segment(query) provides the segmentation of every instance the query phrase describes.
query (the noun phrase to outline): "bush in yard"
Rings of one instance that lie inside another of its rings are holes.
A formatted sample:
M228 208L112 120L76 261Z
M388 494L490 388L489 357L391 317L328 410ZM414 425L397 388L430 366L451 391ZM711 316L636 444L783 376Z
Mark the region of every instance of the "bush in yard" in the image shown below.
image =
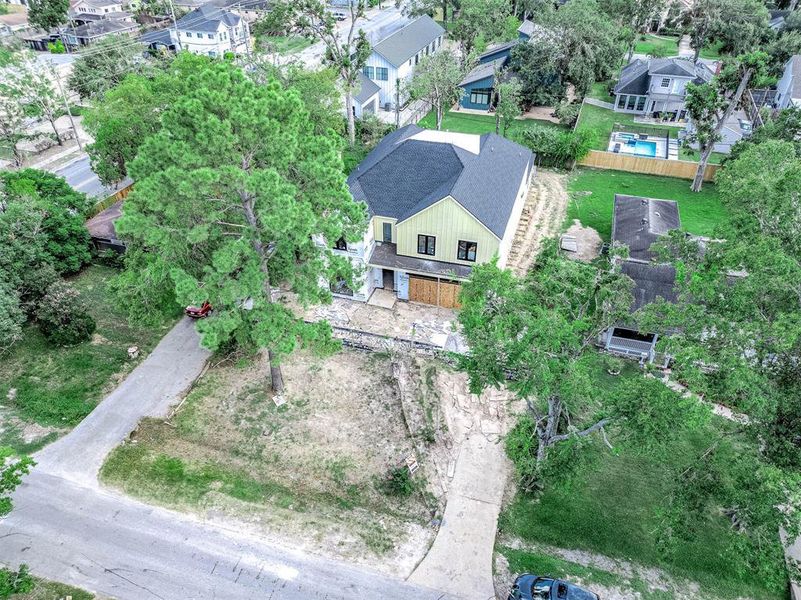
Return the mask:
M34 589L34 582L32 576L29 574L27 565L21 564L17 572L7 569L0 569L0 600L5 600L16 594L25 594Z
M46 294L51 285L57 281L59 277L52 265L48 263L43 263L40 267L32 270L27 270L21 274L21 283L18 289L20 306L24 312L29 317L33 317L41 301Z
M403 498L407 498L413 494L417 487L407 467L403 466L397 466L389 469L385 479L380 482L378 487L381 492L389 496L394 496Z
M26 320L23 312L20 307L19 298L14 290L8 285L0 281L0 356L22 337L22 326Z
M575 161L579 160L587 155L595 142L596 135L594 131L583 129L575 131L563 131L550 127L545 127L537 125L533 125L518 132L515 140L526 146L536 153L539 163L546 166L563 167L570 167Z
M574 103L563 102L562 101L555 107L555 114L561 124L571 127L573 126L578 118L581 106L580 104Z
M70 285L63 281L57 281L50 286L46 294L42 299L36 314L43 335L51 342L57 345L73 345L86 340L90 338L96 327L95 321L80 300L78 292Z

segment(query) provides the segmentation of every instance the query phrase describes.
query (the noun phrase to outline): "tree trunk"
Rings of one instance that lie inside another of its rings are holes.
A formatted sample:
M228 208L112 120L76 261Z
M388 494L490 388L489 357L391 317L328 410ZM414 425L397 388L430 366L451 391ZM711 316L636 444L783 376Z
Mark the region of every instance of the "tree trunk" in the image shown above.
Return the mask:
M55 120L51 118L48 118L48 119L55 134L56 138L56 140L59 146L63 146L63 142L59 135L58 131L55 124Z
M352 94L352 87L350 83L346 83L345 105L347 117L347 129L349 144L352 149L355 144L355 121Z
M448 17L447 12L448 4L448 0L443 0L442 2L443 22L443 23L447 24Z
M276 361L272 350L268 350L268 357L270 365L270 375L272 390L275 394L281 394L284 389L284 385L282 373L280 365Z
M694 50L693 63L696 64L698 63L700 52L700 45L699 47L695 47Z
M441 99L436 102L436 129L439 131L442 127L443 111L443 107Z
M711 139L707 147L703 149L697 170L690 189L695 192L701 191L703 183L703 178L708 161L714 147L715 142L718 138L721 130L739 104L754 72L753 67L747 67L737 88L724 113L718 121Z
M636 36L634 41L633 39L629 46L627 58L626 64L627 64L631 63L633 56L635 46Z

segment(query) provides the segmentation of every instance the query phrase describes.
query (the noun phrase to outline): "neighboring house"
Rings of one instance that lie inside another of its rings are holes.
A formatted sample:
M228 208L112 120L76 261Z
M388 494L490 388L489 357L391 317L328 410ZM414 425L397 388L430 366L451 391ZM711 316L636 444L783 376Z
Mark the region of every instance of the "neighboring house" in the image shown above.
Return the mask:
M670 121L683 121L688 117L685 105L686 87L688 83L707 83L713 78L713 72L702 63L693 64L692 60L680 58L653 58L651 59L636 59L623 68L620 78L613 91L615 97L614 111L635 114L645 115Z
M173 37L173 41L179 49L214 57L222 57L227 51L236 54L245 54L249 48L249 26L246 20L233 12L216 6L212 3L207 3L190 12L176 22L177 40L175 36L175 30L171 30Z
M26 12L23 10L19 12L10 12L4 15L0 15L0 36L10 36L30 29Z
M169 28L151 31L140 36L138 40L147 46L149 50L160 51L177 51L177 44L173 30Z
M777 84L776 105L777 109L783 109L791 107L801 107L801 55L794 55L789 59L785 65L783 75Z
M651 250L651 245L671 230L680 228L678 204L674 201L615 194L612 241L628 247L629 257L620 263L622 273L630 277L634 281L632 313L660 298L670 302L676 302L677 294L674 287L676 274L673 265L657 263L655 254ZM622 323L603 332L601 342L607 351L636 357L649 362L653 362L658 335L639 331L634 323Z
M334 293L366 302L377 287L396 293L398 299L450 307L456 306L461 282L469 278L474 265L486 262L497 256L501 268L506 264L534 170L534 154L529 150L496 134L474 135L423 129L415 125L409 125L387 135L349 176L348 183L354 199L366 203L370 219L363 241L352 244L340 240L335 245L335 252L350 257L365 272L358 289L350 290L341 285L333 288Z
M363 69L363 74L380 88L379 99L380 105L388 110L394 109L397 103L404 105L408 99L403 90L403 84L412 78L416 66L422 58L440 49L442 45L445 30L428 16L424 15L411 22L374 45Z
M736 110L724 124L720 133L720 139L714 144L713 151L719 153L726 154L730 153L732 146L743 139L752 136L754 125L744 110ZM679 133L680 141L691 134L696 130L691 119L686 128ZM690 143L691 148L698 150L699 146L697 142Z
M64 32L64 38L67 44L73 48L88 46L104 38L113 36L126 35L130 35L134 33L138 30L138 25L132 22L104 19L74 27L66 28Z
M121 0L78 0L70 5L70 14L88 14L101 16L111 13L117 13L125 11Z
M98 251L111 250L118 253L123 253L126 247L124 242L117 238L115 227L115 221L121 216L123 200L120 200L91 218L86 222L86 226L90 234L91 241L94 247Z
M351 108L355 117L359 119L363 118L365 114L376 114L379 108L380 96L381 89L377 84L366 77L363 73L359 73L358 80L358 91L354 94Z
M518 44L519 40L492 45L484 53L479 56L478 64L466 75L459 85L464 91L459 103L462 108L478 110L489 110L493 104L495 75L507 67L510 57L511 49Z

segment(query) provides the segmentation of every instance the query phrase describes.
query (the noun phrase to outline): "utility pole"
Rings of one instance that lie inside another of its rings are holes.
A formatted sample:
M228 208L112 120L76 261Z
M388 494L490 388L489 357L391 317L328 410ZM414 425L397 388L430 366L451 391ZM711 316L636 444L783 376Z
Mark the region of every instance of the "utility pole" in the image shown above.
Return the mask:
M61 81L61 77L57 70L51 66L52 71L55 76L57 86L64 103L65 109L68 115L75 137L78 146L81 151L83 151L83 147L80 138L79 133L76 127L73 116L70 109L68 100L63 88Z
M177 23L175 15L173 0L169 0L169 4L170 8L172 23L173 21L173 29L175 33L175 36L177 43L179 53L182 49L182 43L180 39L179 34L177 27Z

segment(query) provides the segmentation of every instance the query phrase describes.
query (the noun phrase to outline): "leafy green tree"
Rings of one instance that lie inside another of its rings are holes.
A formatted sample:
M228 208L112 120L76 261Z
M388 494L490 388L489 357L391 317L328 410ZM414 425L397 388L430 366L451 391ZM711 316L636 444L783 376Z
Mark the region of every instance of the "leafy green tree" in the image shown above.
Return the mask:
M26 456L17 456L13 449L4 446L0 446L0 516L5 516L11 511L12 507L11 495L16 488L21 482L23 476L29 473L30 470L36 463L30 458Z
M459 61L451 50L441 50L422 59L416 68L413 76L408 85L408 91L412 99L427 99L436 112L436 124L437 130L441 130L444 111L455 103L461 98L463 90L458 86L466 72L460 65Z
M631 62L637 36L645 31L652 21L660 16L666 7L666 0L615 0L604 4L604 11L625 29L625 38L628 48L628 55L627 62Z
M145 139L159 130L161 115L183 89L190 74L208 64L211 59L186 52L180 54L166 67L147 74L129 74L115 87L109 90L101 97L96 99L93 107L84 117L84 125L96 141L87 147L93 170L104 184L111 185L123 180L128 174L128 165L134 158Z
M81 99L94 99L102 97L104 93L118 85L129 73L144 71L148 66L142 55L141 45L135 41L124 36L108 36L93 44L91 52L79 54L74 63L68 82L69 87L79 95Z
M682 13L680 24L683 32L690 36L690 45L694 52L694 62L698 61L701 50L715 42L722 42L724 50L733 55L751 51L767 33L769 16L764 3L759 0L698 0Z
M507 30L507 18L512 14L507 0L461 0L458 16L450 33L452 39L458 42L460 51L464 66L468 65L475 52L483 49L477 45L480 39L484 44L502 40Z
M496 100L495 112L496 114L496 134L500 132L500 126L503 122L503 135L506 136L508 129L517 117L522 114L521 103L522 105L522 85L514 78L504 81L502 76L496 77L496 84L495 88Z
M36 318L43 335L53 344L63 346L74 345L89 339L96 328L96 323L81 300L78 292L73 287L63 280L57 280L50 286L37 307Z
M352 148L355 143L355 120L352 108L354 92L359 76L366 61L370 54L370 44L364 32L357 25L357 20L365 16L366 5L365 0L356 0L349 3L350 26L345 36L340 35L333 15L327 8L327 4L321 0L279 0L271 8L285 15L288 30L321 41L326 47L325 62L339 74L345 89L345 109L347 116L347 128L349 144Z
M801 158L801 108L791 107L780 111L774 116L766 119L763 126L756 129L751 136L736 143L732 148L729 157L734 160L743 152L754 145L770 140L781 140L793 143L796 148L796 152Z
M560 257L555 244L550 243L524 280L490 263L475 267L469 281L463 285L460 298L462 305L458 318L470 348L469 353L459 357L459 367L467 372L471 391L479 394L484 388L504 385L527 402L529 411L506 446L517 467L523 489L530 491L538 487L550 458L564 458L563 452L580 451L583 439L596 433L606 436L606 428L618 432L621 438L648 448L658 441L676 435L696 412L694 401L682 399L658 382L638 381L613 397L598 388L588 355L597 336L611 325L627 318L632 300L631 280L614 272Z
M558 53L562 51L555 40L549 38L535 44L518 44L511 50L509 69L514 72L522 87L521 93L523 100L527 105L542 106L551 106L557 103L566 96L566 82L562 79L563 72L558 69L562 68L557 63Z
M25 316L20 307L20 302L19 297L15 290L7 283L0 279L0 357L17 342L22 337L22 326L25 321Z
M34 580L29 573L27 565L21 564L17 571L13 571L9 569L0 569L0 599L5 600L16 594L26 594L31 591L35 586Z
M308 324L294 316L288 307L273 301L272 288L281 285L295 292L302 303L330 301L330 291L320 286L320 280L352 282L353 268L348 259L334 255L331 248L338 239L360 240L365 226L365 208L351 199L343 173L338 140L332 133L316 134L298 94L273 80L258 86L231 63L218 61L208 64L188 77L186 88L163 113L161 130L145 140L130 168L137 185L126 201L125 211L116 228L133 250L131 261L126 257L127 276L123 281L128 306L153 296L184 304L209 301L215 309L212 316L197 323L204 346L215 350L232 342L245 347L268 350L272 388L279 393L283 387L279 360L300 344L327 350L334 347L327 323Z
M67 21L67 13L70 5L68 0L30 0L28 4L28 19L29 23L41 29L48 31L54 28L58 28Z
M25 114L17 99L5 94L0 93L0 112L3 116L0 119L0 145L4 146L11 154L15 166L20 166L23 161L23 157L17 147L17 143L26 137L24 123Z

